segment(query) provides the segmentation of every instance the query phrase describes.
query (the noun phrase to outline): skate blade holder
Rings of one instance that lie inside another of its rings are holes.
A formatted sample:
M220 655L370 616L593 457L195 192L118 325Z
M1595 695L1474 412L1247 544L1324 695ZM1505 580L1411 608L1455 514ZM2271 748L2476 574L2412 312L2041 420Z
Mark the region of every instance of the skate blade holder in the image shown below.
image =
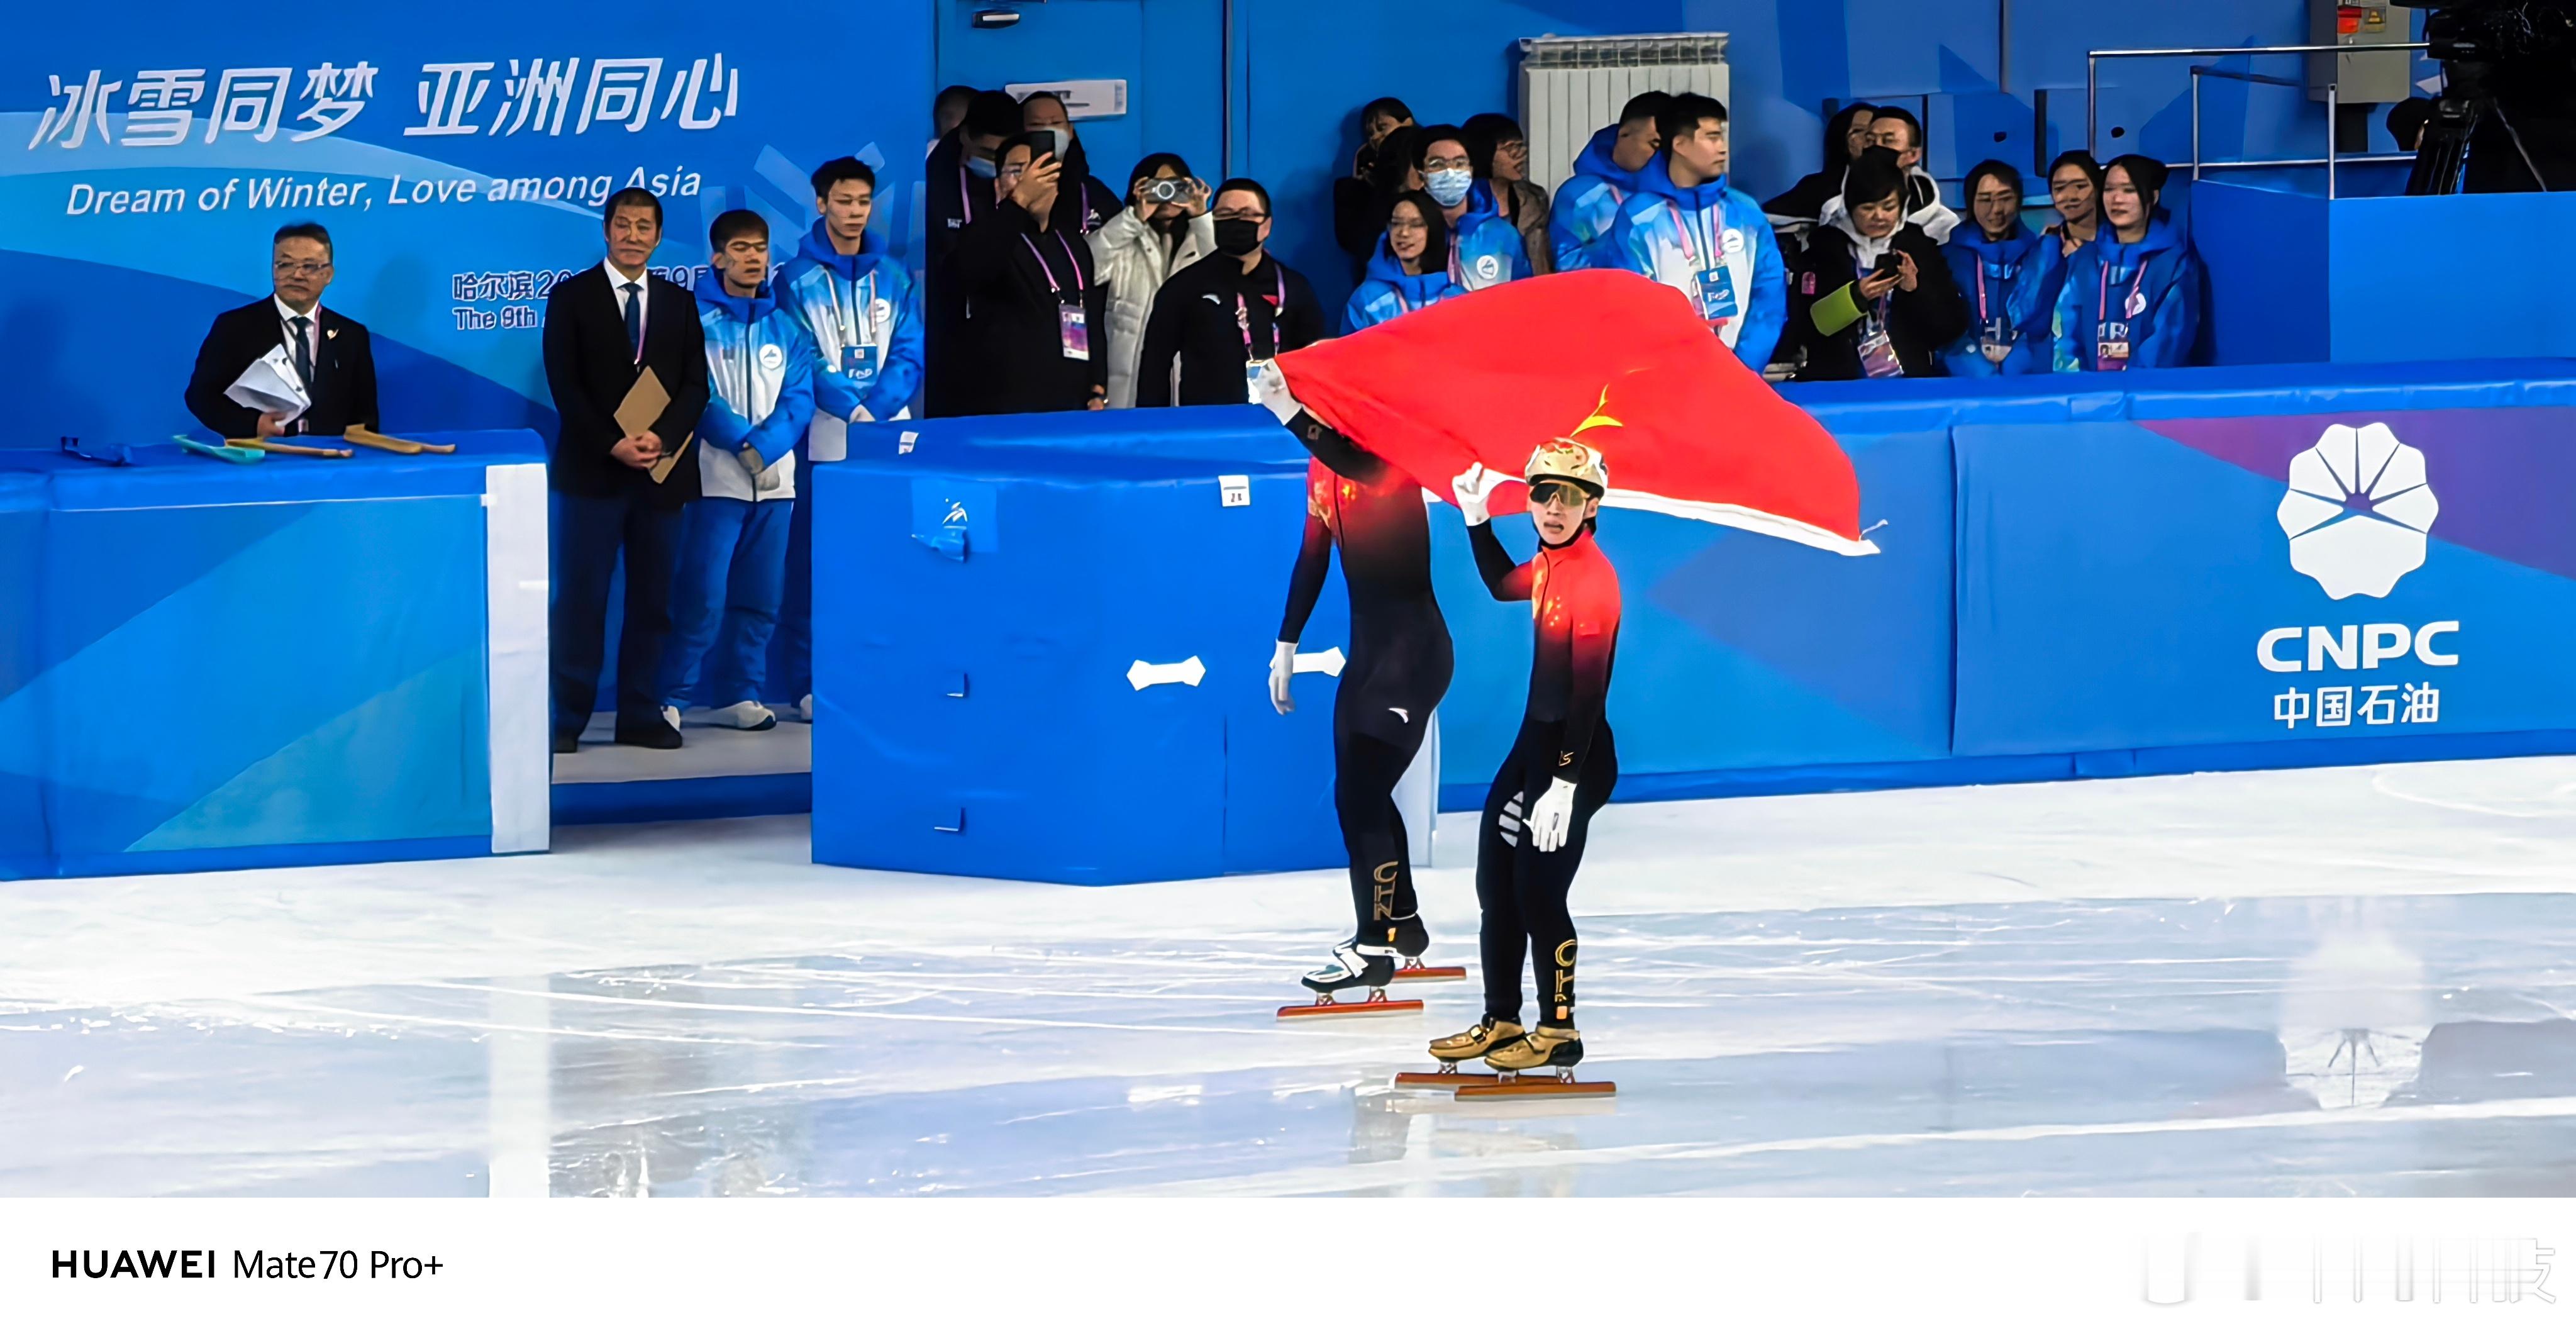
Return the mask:
M1427 966L1417 958L1410 958L1400 967L1392 978L1391 983L1412 983L1462 980L1466 979L1466 969L1462 966Z
M1615 1083L1608 1081L1579 1081L1570 1068L1537 1069L1530 1073L1497 1073L1476 1084L1460 1084L1454 1096L1458 1100L1571 1099L1613 1097L1616 1093ZM1451 1074L1470 1077L1478 1074Z
M1321 994L1313 1004L1283 1006L1276 1011L1279 1020L1288 1020L1322 1018L1352 1018L1412 1014L1424 1012L1425 1004L1420 1000L1392 1000L1387 998L1383 989L1372 989L1365 1001L1350 1003L1337 1001L1330 993Z

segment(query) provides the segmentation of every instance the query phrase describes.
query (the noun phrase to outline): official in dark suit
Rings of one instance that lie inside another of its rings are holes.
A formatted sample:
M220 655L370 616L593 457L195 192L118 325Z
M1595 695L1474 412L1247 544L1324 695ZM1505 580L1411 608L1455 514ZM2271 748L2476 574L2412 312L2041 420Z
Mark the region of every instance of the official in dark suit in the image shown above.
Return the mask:
M273 296L220 314L202 343L184 400L195 418L223 438L249 438L279 435L339 435L352 425L378 428L377 385L367 328L318 304L333 275L331 238L323 225L309 221L290 224L274 233L272 257ZM281 346L286 347L311 400L311 407L291 421L280 421L280 413L254 411L227 398L226 391L247 367Z
M554 594L551 624L555 753L573 753L596 700L610 578L623 551L626 579L617 684L615 742L653 748L678 748L682 737L660 715L656 690L660 660L671 625L669 602L684 506L699 493L696 459L682 458L660 485L650 475L655 463L683 448L709 400L708 372L697 305L687 289L647 273L646 266L662 235L662 204L650 191L629 187L610 196L605 209L605 263L555 284L546 303L542 358L560 425L548 472L555 500ZM669 405L649 428L631 436L615 421L615 412L647 366L669 394Z

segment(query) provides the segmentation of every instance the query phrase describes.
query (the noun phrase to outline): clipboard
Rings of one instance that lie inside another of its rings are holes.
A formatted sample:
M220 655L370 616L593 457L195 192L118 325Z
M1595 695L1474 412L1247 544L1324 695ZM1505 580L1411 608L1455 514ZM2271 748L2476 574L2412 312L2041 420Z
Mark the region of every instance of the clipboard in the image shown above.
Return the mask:
M614 413L614 420L627 437L647 431L669 406L670 397L653 368L646 366ZM694 438L693 432L650 468L648 473L656 485L666 482Z

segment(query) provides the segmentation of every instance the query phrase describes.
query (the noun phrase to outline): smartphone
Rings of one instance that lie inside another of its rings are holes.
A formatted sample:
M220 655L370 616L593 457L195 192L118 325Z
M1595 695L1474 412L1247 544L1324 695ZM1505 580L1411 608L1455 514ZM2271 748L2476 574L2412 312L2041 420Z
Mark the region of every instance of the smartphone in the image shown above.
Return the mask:
M1902 262L1899 255L1892 250L1879 257L1872 270L1872 276L1897 274L1901 272Z
M1046 136L1049 144L1044 150L1050 152L1061 162L1068 145L1068 134L1064 129L1056 127L1045 127L1032 132Z

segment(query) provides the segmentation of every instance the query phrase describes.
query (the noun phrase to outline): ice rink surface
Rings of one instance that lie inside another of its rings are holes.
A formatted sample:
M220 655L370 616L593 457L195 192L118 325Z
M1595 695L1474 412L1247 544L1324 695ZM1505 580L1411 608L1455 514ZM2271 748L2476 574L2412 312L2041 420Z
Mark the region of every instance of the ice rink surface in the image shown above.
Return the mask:
M462 862L0 884L0 1195L1032 1194L2571 1195L2576 1181L2576 758L1617 806L1600 815L1576 894L1587 1074L1617 1079L1616 1100L1483 1106L1388 1088L1394 1071L1428 1067L1420 1044L1479 1015L1473 982L1400 988L1425 1015L1282 1027L1273 1016L1348 919L1341 874L1311 873L1118 888L1071 888L865 873L809 865L803 818L559 831L554 855ZM1452 861L1421 876L1434 962L1474 963L1470 814L1443 820Z

